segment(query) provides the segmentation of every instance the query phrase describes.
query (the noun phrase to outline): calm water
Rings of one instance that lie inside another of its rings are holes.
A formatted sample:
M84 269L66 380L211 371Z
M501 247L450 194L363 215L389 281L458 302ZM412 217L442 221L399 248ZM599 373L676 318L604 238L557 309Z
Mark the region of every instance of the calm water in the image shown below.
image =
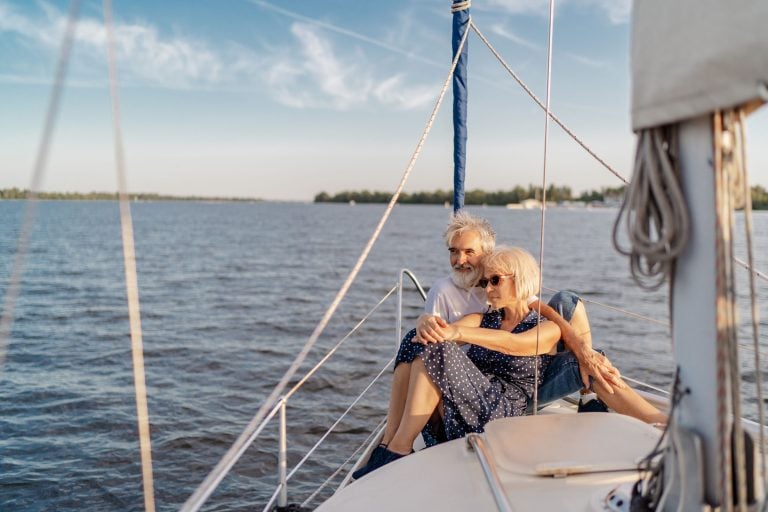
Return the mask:
M350 270L383 211L382 205L139 203L133 205L152 436L156 499L159 510L177 510L243 429L305 341ZM143 510L143 504L117 203L107 202L41 202L39 208L5 367L0 370L0 510ZM577 289L588 298L667 321L666 291L651 293L638 290L628 277L627 263L613 251L609 237L615 210L572 211L552 209L547 216L545 287ZM440 207L398 206L352 290L306 364L308 369L389 291L401 267L413 270L425 286L447 271L447 254L440 236L450 211ZM292 400L288 408L290 470L375 375L394 352L394 300L390 300ZM673 368L665 327L588 305L596 346L604 347L623 374L667 388ZM370 391L354 414L343 421L323 448L289 482L292 501L303 501L364 438L385 411L388 378ZM265 431L206 505L205 510L259 510L275 488L277 423ZM538 213L489 208L475 211L492 220L501 241L523 246L538 254ZM0 293L7 284L23 202L0 202ZM757 263L762 270L768 268L768 215L756 214ZM408 327L419 313L420 297L406 293ZM754 382L753 364L745 362L746 382ZM755 418L755 402L749 390L747 415ZM757 284L765 305L766 286Z

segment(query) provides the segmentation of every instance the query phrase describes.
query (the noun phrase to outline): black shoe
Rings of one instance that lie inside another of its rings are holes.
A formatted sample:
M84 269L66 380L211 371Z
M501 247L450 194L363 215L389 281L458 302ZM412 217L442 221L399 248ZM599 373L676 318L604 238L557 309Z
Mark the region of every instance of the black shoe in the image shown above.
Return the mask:
M381 445L376 449L381 448L381 451L375 460L373 456L373 453L367 465L355 471L352 475L354 479L358 479L381 467L405 456L391 451Z
M372 464L378 464L379 459L382 457L387 445L385 444L380 444L373 449L366 465L363 466L357 470L352 474L353 479L358 479L369 471L365 471L368 466Z
M583 400L580 396L577 412L581 413L592 412L609 412L607 405L603 401L596 397L592 399L585 402Z

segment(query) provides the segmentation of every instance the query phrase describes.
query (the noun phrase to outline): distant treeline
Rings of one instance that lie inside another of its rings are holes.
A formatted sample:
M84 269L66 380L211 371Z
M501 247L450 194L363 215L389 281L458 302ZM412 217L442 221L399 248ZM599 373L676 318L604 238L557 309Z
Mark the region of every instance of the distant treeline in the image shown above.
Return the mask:
M465 192L465 205L504 205L512 203L519 203L527 199L542 199L542 188L530 184L527 188L519 186L507 191L487 191L476 189ZM564 186L559 186L552 184L547 189L546 198L548 202L579 201L590 202L611 199L620 199L624 195L625 186L613 188L604 187L599 190L584 191L578 196L574 196L570 187ZM362 191L344 191L332 196L325 192L321 192L315 196L314 202L332 202L347 203L351 201L358 203L387 203L391 198L393 193L364 190ZM437 190L432 192L402 193L399 202L410 204L441 204L453 202L453 191Z
M129 200L146 201L227 201L244 202L257 201L259 199L223 197L174 196L151 193L134 193L128 194ZM74 192L39 192L35 195L38 199L49 200L119 200L118 193L98 192L90 192L86 193ZM26 199L30 197L30 191L25 189L12 188L8 189L0 189L0 200L5 199Z
M518 185L513 190L489 192L477 189L465 192L465 205L502 205L519 203L527 199L542 199L541 188L529 184L528 189ZM604 187L599 190L584 191L579 196L574 196L570 187L565 186L561 187L553 184L548 187L546 197L548 202L562 203L566 201L595 202L616 201L622 199L625 191L625 186L617 187ZM393 194L388 192L361 190L363 191L343 191L333 195L323 192L316 195L314 201L318 203L322 202L345 203L388 203ZM432 192L402 193L398 202L406 204L453 204L453 191L437 190ZM753 210L768 210L768 191L762 186L756 185L751 188L752 204Z

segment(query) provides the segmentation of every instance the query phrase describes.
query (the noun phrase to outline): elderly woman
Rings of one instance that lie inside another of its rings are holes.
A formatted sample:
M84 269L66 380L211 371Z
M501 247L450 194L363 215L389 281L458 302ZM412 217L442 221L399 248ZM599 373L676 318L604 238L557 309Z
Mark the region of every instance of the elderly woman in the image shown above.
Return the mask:
M482 258L483 276L479 283L485 290L491 308L487 313L469 315L448 326L449 341L427 345L414 342L415 330L410 331L401 345L396 364L412 362L405 404L390 404L390 418L398 423L396 432L388 444L377 447L366 466L355 472L354 477L358 478L384 465L410 453L414 440L424 427L437 406L441 404L446 437L450 439L462 437L471 432L482 432L485 424L494 419L525 414L527 402L534 393L534 380L539 386L557 342L560 338L560 330L553 322L541 321L537 332L538 316L528 305L537 288L539 279L538 265L530 254L520 248L498 248ZM472 344L466 353L459 345ZM506 331L503 336L493 330Z

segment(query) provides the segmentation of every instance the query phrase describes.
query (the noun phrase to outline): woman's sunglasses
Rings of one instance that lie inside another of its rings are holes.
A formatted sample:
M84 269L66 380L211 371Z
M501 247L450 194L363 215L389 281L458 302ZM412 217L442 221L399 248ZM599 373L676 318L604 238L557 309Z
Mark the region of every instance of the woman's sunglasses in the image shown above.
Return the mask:
M511 277L515 276L512 274L508 274L506 275L494 275L489 278L482 278L478 281L478 285L482 288L486 288L489 283L494 286L498 286L502 279Z

